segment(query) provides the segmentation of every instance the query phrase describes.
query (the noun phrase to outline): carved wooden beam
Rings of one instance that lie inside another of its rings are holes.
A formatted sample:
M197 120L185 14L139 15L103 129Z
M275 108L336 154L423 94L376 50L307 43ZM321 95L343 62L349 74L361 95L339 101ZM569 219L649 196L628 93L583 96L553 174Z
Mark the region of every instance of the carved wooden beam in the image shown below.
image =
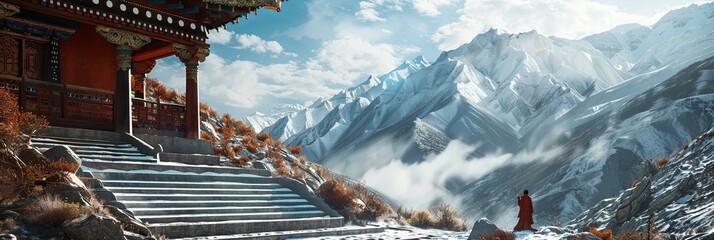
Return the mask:
M205 61L205 58L210 54L210 50L208 46L187 46L182 44L174 43L172 45L177 57L184 63L193 62L201 62Z
M12 16L20 12L20 7L19 7L15 5L3 2L0 2L0 18L3 18Z
M119 69L125 71L131 68L132 56L133 50L138 49L151 42L151 38L147 36L131 32L125 31L103 26L97 26L96 29L97 33L105 38L110 43L117 45L117 64Z

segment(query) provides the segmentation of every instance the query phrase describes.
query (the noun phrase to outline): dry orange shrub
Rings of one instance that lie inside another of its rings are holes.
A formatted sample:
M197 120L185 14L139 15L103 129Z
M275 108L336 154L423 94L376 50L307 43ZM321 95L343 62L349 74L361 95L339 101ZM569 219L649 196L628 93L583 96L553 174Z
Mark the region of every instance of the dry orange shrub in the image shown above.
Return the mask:
M3 161L3 164L10 164L20 168L23 165L20 160L15 157L19 150L27 147L32 136L42 129L48 127L48 123L43 117L35 115L29 112L23 112L19 110L18 101L18 97L13 93L4 88L0 88L0 154L4 160L8 160L12 162Z
M515 240L516 238L515 234L511 232L501 229L497 229L495 232L489 235L480 237L480 240Z
M215 145L216 141L216 140L212 135L207 132L203 131L201 131L200 134L200 138L203 139L210 141L211 143Z
M296 155L300 154L302 150L302 147L300 146L295 146L293 147L288 147L288 150L291 154Z
M270 138L270 135L266 132L263 132L259 133L256 137L257 139L261 141L265 141L266 139Z
M419 210L417 211L412 213L410 218L407 221L410 225L421 228L431 228L436 225L437 222L428 210Z
M242 165L247 163L251 161L253 159L249 156L243 156L239 158L235 158L230 161L235 164Z
M609 229L605 229L601 231L596 228L591 227L588 231L602 240L613 240L612 235L612 230Z
M241 135L248 136L255 136L256 134L253 128L246 124L242 121L237 121L237 127L238 131Z
M656 164L657 166L657 168L661 169L663 167L669 162L669 158L667 157L662 157L662 158L658 160Z
M630 187L631 188L635 187L639 182L638 178L637 180L636 178L632 183Z
M356 203L352 200L357 196L353 189L349 188L343 183L339 181L333 180L328 180L320 186L317 190L317 195L324 199L328 204L332 206L339 211L343 211L349 208L354 208Z

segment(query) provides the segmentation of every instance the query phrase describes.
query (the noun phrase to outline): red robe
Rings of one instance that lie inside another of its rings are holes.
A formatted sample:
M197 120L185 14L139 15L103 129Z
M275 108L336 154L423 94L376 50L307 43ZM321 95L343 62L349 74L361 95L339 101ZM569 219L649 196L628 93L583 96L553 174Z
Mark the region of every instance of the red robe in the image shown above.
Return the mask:
M518 204L520 208L518 215L519 220L517 224L514 228L514 231L529 230L534 230L531 225L534 223L533 218L533 208L531 198L525 194L518 198Z

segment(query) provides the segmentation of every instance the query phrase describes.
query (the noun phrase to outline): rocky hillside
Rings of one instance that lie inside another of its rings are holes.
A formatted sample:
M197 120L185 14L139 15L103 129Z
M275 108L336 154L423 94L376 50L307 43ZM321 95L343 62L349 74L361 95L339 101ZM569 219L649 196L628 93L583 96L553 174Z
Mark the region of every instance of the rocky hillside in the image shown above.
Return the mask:
M641 169L637 180L632 187L613 198L605 199L573 220L568 227L579 229L589 226L595 226L601 228L609 228L619 232L636 231L642 231L650 220L660 231L680 237L686 235L693 239L710 239L714 237L714 181L714 128L687 143L678 151L657 161L648 161Z

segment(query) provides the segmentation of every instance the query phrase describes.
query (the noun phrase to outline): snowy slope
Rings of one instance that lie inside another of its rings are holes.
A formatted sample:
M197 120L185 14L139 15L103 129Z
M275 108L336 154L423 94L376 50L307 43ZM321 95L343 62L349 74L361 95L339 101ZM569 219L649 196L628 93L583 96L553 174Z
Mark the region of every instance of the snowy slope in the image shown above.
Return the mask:
M637 176L640 164L649 157L657 159L676 150L695 136L714 127L714 57L684 69L669 79L647 90L639 96L627 102L612 114L598 115L564 130L565 133L552 144L562 149L558 154L544 157L525 164L514 164L496 171L464 188L463 194L465 207L471 214L488 217L501 224L515 222L515 218L507 214L504 218L501 213L514 206L504 206L496 199L506 199L525 189L529 189L533 194L535 208L538 209L535 222L546 223L557 217L563 222L576 216L602 199L612 196L628 186ZM480 192L493 194L475 194Z
M298 104L283 104L285 105L280 105L272 109L267 113L257 112L252 115L246 117L241 120L253 127L255 131L259 132L278 121L280 119L284 117L305 109L305 106Z
M650 163L644 166L641 172L639 182L636 186L630 188L613 198L603 200L590 209L579 216L570 223L569 228L581 228L592 225L602 228L606 227L622 232L630 230L642 231L650 219L660 231L679 236L688 235L694 239L698 238L709 239L714 237L714 232L711 228L714 224L714 175L710 174L714 171L714 128L696 137L693 141L689 142L681 149L671 154L669 162L660 169Z

